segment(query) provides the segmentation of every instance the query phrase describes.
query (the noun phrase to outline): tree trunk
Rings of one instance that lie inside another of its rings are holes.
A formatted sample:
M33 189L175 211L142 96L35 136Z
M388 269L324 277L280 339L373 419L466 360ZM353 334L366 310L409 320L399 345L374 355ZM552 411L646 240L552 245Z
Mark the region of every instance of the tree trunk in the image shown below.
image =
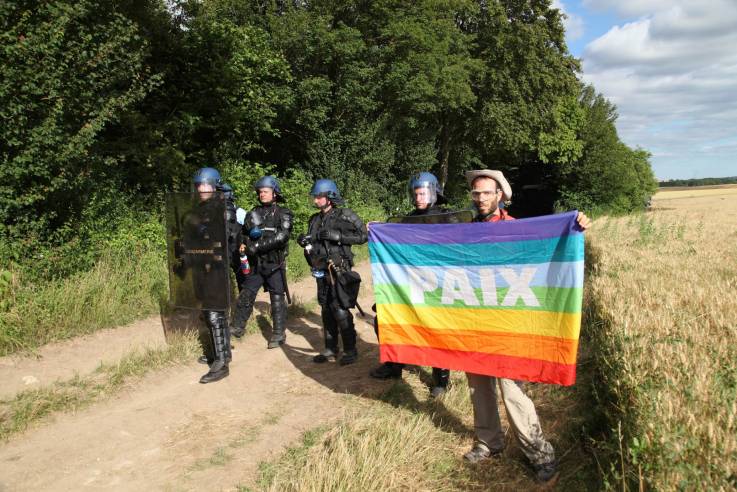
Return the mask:
M441 128L440 137L439 155L440 171L439 181L442 188L445 189L448 177L449 156L450 150L450 133L446 124L444 123Z

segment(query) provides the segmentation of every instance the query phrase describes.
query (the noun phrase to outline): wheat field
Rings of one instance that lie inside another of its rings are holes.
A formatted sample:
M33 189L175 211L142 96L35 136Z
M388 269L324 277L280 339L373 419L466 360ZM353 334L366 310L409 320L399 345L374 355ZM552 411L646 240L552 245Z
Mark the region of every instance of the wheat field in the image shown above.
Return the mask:
M638 483L654 490L734 490L737 485L737 186L718 189L661 191L654 197L652 210L642 215L617 218L603 217L596 221L589 235L592 274L588 279L589 309L601 327L593 333L602 395L608 395L607 412L611 422L618 422L614 432L620 442L619 462L611 473L624 486Z

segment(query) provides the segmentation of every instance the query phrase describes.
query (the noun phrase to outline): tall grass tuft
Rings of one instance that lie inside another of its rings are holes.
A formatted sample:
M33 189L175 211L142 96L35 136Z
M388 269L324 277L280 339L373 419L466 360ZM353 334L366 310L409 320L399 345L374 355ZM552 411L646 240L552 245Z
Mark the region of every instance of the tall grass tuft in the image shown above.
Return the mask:
M425 415L389 407L367 413L353 408L343 416L342 423L329 430L307 433L302 445L294 448L287 452L284 459L270 468L262 467L262 471L267 477L267 490L278 491L291 490L298 491L362 491L411 490L416 489L416 472L426 473L422 484L430 489L439 489L445 478L440 473L444 468L444 463L455 455L441 434L434 432L432 420Z

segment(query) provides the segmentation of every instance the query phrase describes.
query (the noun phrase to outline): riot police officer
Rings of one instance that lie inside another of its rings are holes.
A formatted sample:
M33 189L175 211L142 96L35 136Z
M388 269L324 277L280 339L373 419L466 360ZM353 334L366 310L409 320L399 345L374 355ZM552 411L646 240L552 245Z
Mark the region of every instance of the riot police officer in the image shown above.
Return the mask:
M420 172L410 178L408 185L409 197L415 208L409 215L413 217L446 214L448 210L440 206L446 203L442 189L436 177L431 172ZM401 378L404 363L386 362L378 367L371 370L370 375L377 379ZM431 396L437 397L445 393L449 380L450 373L449 369L433 368L432 373L433 385L431 389ZM453 222L452 218L449 222Z
M334 181L327 179L319 179L314 184L310 193L319 212L310 217L307 234L300 235L298 243L305 248L305 256L317 281L317 294L324 330L325 349L313 358L314 363L323 363L331 359L336 359L339 352L339 333L343 343L343 354L339 361L340 365L352 364L357 361L356 334L352 314L337 292L337 276L352 269L353 257L351 246L365 243L367 239L366 227L353 210L343 207L343 200Z
M193 184L196 192L199 196L199 202L186 219L184 241L185 250L193 252L187 255L187 260L192 271L194 292L202 306L223 305L222 299L227 299L228 278L227 265L224 259L227 255L227 248L218 239L226 236L226 227L222 201L217 200L217 193L220 183L220 174L215 168L206 167L198 170L194 175ZM224 310L203 309L203 315L208 331L200 331L200 338L210 370L200 378L200 383L215 382L229 375L228 363L231 359L229 330Z
M245 332L246 323L252 313L255 299L259 290L263 285L270 295L273 330L267 345L269 349L278 347L284 343L286 338L285 329L287 313L287 304L288 290L286 282L286 267L285 262L288 251L287 247L293 224L293 215L291 211L277 204L284 201L279 183L274 176L266 176L259 179L254 186L260 204L247 213L243 228L244 241L241 247L241 252L246 254L249 271L245 276L239 296L234 317L234 336L241 337Z

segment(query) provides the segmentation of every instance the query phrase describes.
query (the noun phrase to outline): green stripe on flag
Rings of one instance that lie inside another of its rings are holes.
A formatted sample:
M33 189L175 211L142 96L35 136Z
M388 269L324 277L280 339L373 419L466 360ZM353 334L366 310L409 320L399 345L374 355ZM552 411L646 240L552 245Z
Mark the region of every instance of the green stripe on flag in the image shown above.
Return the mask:
M541 306L526 306L519 297L514 306L505 306L501 305L507 295L509 288L496 288L496 305L483 305L482 291L480 288L474 289L476 297L479 302L479 306L468 306L458 299L452 304L441 304L442 288L424 293L425 304L416 304L414 305L434 307L461 308L542 311L572 313L580 313L582 302L582 288L536 287L530 287ZM378 304L403 304L408 305L413 304L410 300L409 287L403 285L379 284L374 286L375 299Z

